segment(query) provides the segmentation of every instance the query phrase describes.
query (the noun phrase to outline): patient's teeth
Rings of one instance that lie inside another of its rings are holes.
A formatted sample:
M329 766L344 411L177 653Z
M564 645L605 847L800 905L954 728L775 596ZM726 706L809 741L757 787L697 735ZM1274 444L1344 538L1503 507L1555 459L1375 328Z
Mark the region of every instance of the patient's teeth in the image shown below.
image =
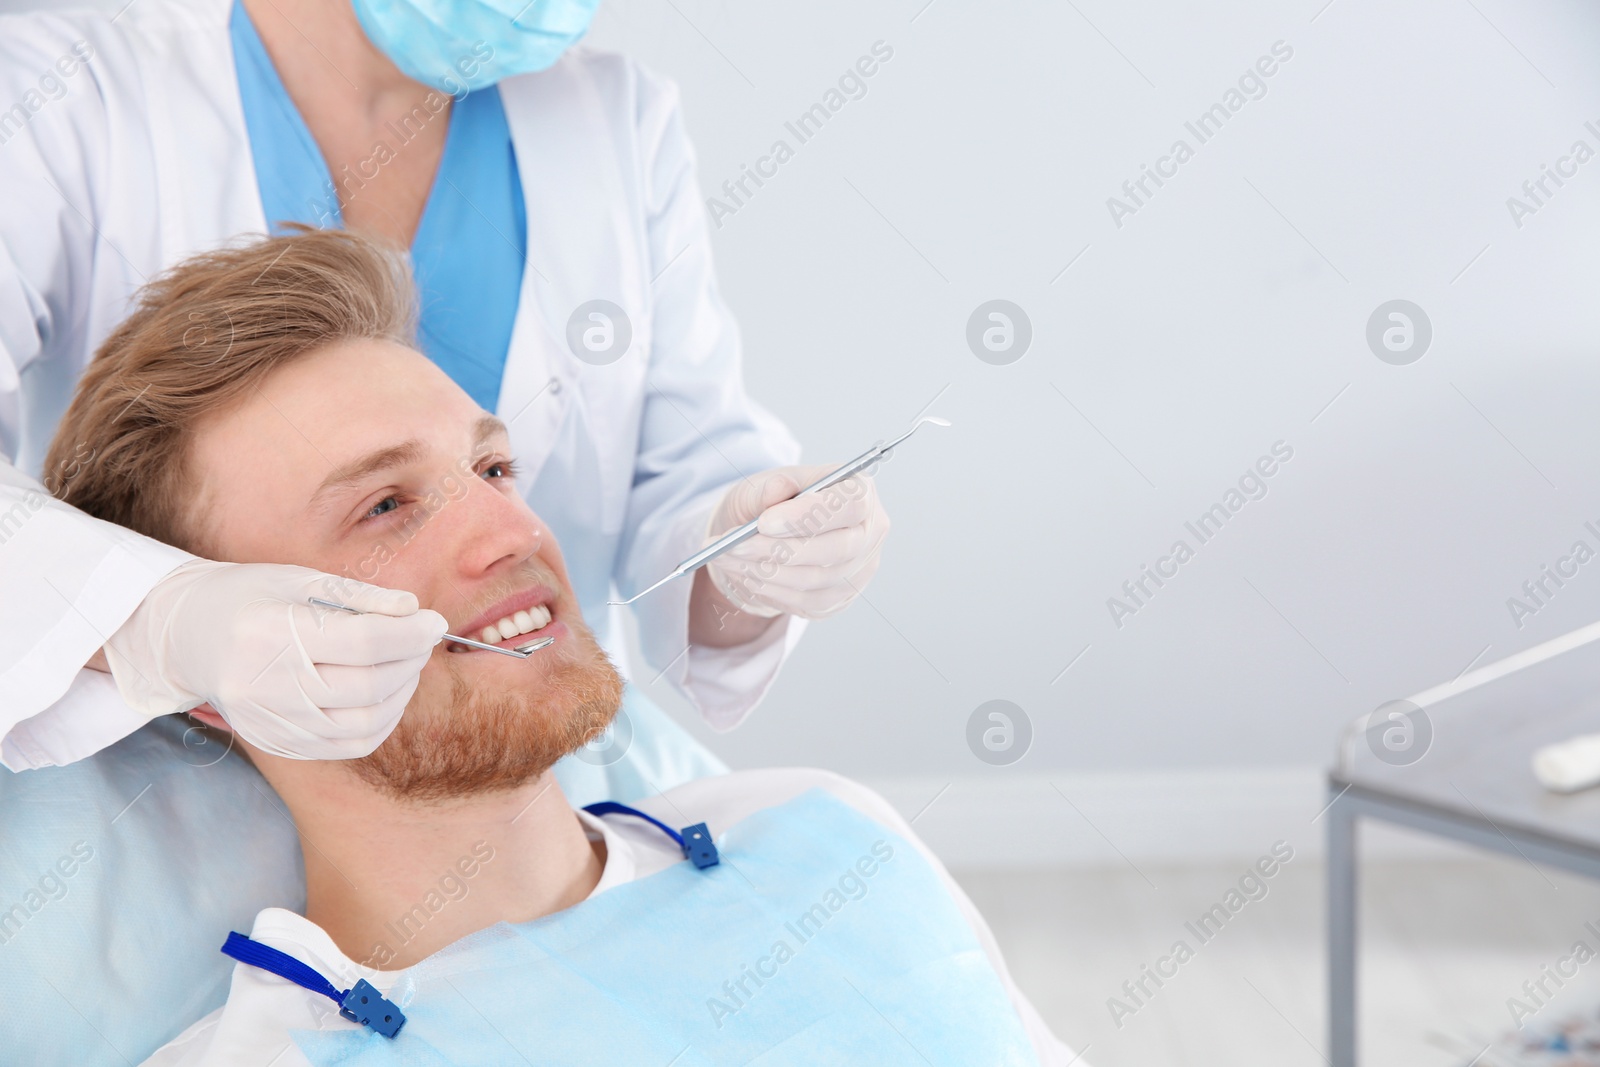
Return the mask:
M536 606L529 609L518 611L484 628L479 639L485 643L494 644L524 634L541 629L551 621L553 615L547 606Z

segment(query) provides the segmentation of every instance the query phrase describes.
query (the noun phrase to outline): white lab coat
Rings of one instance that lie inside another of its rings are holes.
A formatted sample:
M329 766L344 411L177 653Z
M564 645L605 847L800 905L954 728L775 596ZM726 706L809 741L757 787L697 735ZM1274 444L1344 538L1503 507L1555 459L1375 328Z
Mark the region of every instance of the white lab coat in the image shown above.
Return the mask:
M0 750L0 762L14 769L71 763L133 732L142 722L120 702L95 699L115 683L82 665L185 554L61 505L41 492L43 457L83 367L146 279L191 254L266 228L240 103L228 28L230 0L138 0L112 21L101 13L60 11L0 17ZM738 477L798 459L798 448L782 426L744 394L738 331L716 289L706 219L674 88L616 56L577 50L543 73L508 79L500 87L525 189L529 257L498 405L524 471L518 484L561 541L586 616L613 648L618 642L604 605L613 575L622 588L642 588L700 546L715 499ZM790 618L749 646L724 651L687 646L688 582L680 580L636 604L645 658L686 694L713 726L729 729L760 699L804 625ZM576 358L566 345L566 324L575 307L596 298L620 304L632 321L633 348L616 363L595 367Z

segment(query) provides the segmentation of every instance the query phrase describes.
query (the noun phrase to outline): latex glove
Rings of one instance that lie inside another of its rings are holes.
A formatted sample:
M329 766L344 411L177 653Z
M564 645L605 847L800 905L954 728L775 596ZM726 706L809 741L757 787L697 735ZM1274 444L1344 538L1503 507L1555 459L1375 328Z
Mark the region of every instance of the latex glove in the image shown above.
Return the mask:
M837 468L826 466L793 466L773 469L731 486L712 515L706 543L760 515L759 533L707 564L706 570L717 589L744 612L763 617L789 614L812 619L824 618L845 608L876 572L890 524L870 475L858 474L821 492L795 497L797 492Z
M104 648L120 693L133 708L151 717L210 704L244 740L272 755L302 759L348 759L368 755L390 735L418 684L420 671L448 626L439 613L420 609L413 593L372 586L302 567L271 564L239 564L194 560L179 567L157 584ZM359 616L308 605L313 595L371 613Z

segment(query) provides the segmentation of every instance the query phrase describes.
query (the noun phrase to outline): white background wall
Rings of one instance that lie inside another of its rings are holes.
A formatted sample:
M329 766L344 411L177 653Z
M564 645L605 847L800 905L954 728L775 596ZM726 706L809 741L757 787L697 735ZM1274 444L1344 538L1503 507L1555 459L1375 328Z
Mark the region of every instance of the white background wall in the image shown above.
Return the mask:
M1600 614L1600 562L1588 567L1520 630L1505 601L1600 518L1600 367L1600 160L1591 162L1518 230L1505 200L1560 155L1600 116L1600 17L1586 4L1466 0L1306 3L780 3L614 0L604 6L592 42L625 50L679 81L708 192L757 156L876 39L893 45L895 58L716 235L724 287L746 330L750 388L789 420L816 460L844 456L904 423L931 401L957 428L919 437L879 479L897 526L869 602L814 629L756 718L717 745L733 762L805 761L859 774L979 772L963 738L968 713L991 697L1017 701L1035 721L1034 747L1019 768L1062 772L1322 764L1351 716L1583 623ZM1116 628L1105 603L1279 439L1295 457L1138 615ZM1255 60L1282 39L1294 57L1138 214L1114 226L1105 201L1160 153ZM1035 324L1032 350L1010 367L982 364L963 342L968 313L994 296L1020 303ZM1433 321L1433 347L1409 367L1381 363L1364 343L1368 314L1392 297L1417 301Z
M896 527L868 603L814 628L757 716L713 745L736 765L813 762L883 783L910 813L941 796L917 826L955 858L1020 858L985 841L1025 818L1031 847L1060 859L1255 851L1278 835L1315 850L1318 774L1351 717L1600 616L1600 561L1590 565L1519 629L1505 601L1571 546L1599 516L1600 160L1592 161L1518 228L1505 201L1581 138L1600 149L1585 120L1600 120L1600 16L1587 4L1486 0L1302 3L746 3L612 1L603 8L592 43L624 50L680 82L708 194L758 156L877 39L891 44L895 57L716 234L724 287L746 330L750 387L789 420L816 460L846 456L933 404L957 428L919 437L879 479ZM1139 614L1116 627L1105 603L1279 439L1295 457ZM1033 750L1012 768L981 765L964 740L969 713L993 697L1016 701L1034 722ZM968 314L996 296L1021 304L1036 330L1031 351L1009 367L980 363L963 340ZM1408 367L1381 363L1364 341L1368 315L1395 297L1419 303L1434 325L1431 349ZM1280 39L1295 50L1254 100L1203 146L1183 129ZM1105 201L1182 136L1197 152L1138 214L1115 226Z
M1589 163L1518 229L1505 201L1580 138L1600 149L1600 14L1577 0L1307 0L1301 3L775 2L768 0L606 0L589 42L628 52L679 83L708 193L784 137L797 154L715 233L724 288L745 329L749 388L790 422L815 462L847 457L931 405L957 427L922 434L880 476L896 529L866 603L813 628L759 713L732 735L701 734L734 765L816 764L888 784L912 811L953 785L919 826L932 838L981 834L979 813L1035 810L1039 839L1136 852L1163 832L1171 851L1216 837L1252 854L1284 809L1303 827L1340 728L1357 714L1600 616L1600 562L1592 563L1519 630L1505 604L1520 586L1599 521L1600 159ZM1269 487L1119 630L1105 604L1280 439L1295 450ZM968 715L995 697L1017 702L1033 721L1032 750L1014 767L989 768L967 749ZM997 296L1021 304L1034 324L1032 349L1009 367L980 363L963 337L973 308ZM1435 331L1426 357L1406 367L1381 363L1364 341L1368 315L1394 297L1421 304ZM895 51L867 86L803 146L784 129L880 39ZM1204 145L1183 129L1280 40L1294 49L1267 86ZM1105 202L1181 136L1197 153L1136 215L1115 226ZM1051 793L1083 799L1094 826Z

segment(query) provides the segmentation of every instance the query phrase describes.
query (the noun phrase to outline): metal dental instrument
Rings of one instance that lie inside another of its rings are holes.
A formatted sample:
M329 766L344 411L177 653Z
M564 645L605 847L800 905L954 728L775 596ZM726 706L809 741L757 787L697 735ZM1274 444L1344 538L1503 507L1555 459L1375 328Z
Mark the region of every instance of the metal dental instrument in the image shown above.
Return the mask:
M732 530L685 560L659 581L629 599L608 601L612 605L627 605L654 591L672 580L692 572L756 534L760 516ZM827 489L887 457L897 445L903 442L925 424L948 427L952 424L945 419L925 415L903 434L883 444L876 445L823 478L800 490L795 498Z
M536 639L527 644L510 649L446 633L442 639L481 650L498 653L519 659L529 658L533 653L554 644L556 638L548 636ZM366 613L335 602L312 597L307 600L312 605L356 615L362 615Z

